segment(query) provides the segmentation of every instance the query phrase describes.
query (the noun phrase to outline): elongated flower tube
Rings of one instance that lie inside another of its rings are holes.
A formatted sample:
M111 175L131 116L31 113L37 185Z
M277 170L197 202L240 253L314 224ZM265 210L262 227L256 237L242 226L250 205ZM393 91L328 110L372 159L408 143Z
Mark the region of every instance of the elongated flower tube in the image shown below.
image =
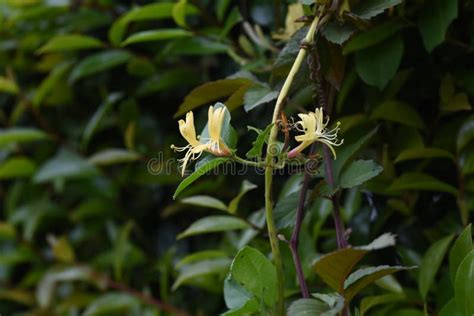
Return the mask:
M179 159L182 176L184 176L187 164L191 161L198 159L204 151L205 151L217 156L227 156L231 154L230 151L221 138L222 127L225 115L225 108L221 107L216 109L210 105L208 113L208 126L209 138L199 139L196 134L194 123L194 116L192 111L188 112L185 120L179 120L178 123L180 132L183 137L188 143L186 146L180 147L173 145L171 147L174 151L181 152L186 151L184 158Z
M329 124L329 117L325 118L324 119L323 108L315 109L315 112L310 112L307 114L298 114L301 120L297 122L293 125L296 130L304 134L295 136L296 141L300 142L300 144L288 153L288 157L291 158L295 157L314 142L321 142L329 147L335 159L337 157L333 146L339 146L343 144L343 140L337 140L337 134L340 129L338 121L336 128L329 130L325 127Z

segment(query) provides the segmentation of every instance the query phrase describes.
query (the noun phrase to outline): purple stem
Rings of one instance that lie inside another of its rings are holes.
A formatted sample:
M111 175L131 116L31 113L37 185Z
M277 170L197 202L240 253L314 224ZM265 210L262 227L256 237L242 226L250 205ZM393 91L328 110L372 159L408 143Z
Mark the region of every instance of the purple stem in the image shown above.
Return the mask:
M335 226L338 249L340 249L348 247L348 243L345 237L345 230L343 222L341 217L340 212L339 202L337 194L331 196L331 200L333 205L333 211ZM332 155L328 147L324 145L323 153L327 182L330 187L334 187L335 182L334 179L332 158L331 155Z
M306 283L300 258L298 252L299 236L301 229L303 218L304 220L305 208L306 194L307 194L310 177L311 175L308 169L309 168L305 168L305 174L301 191L300 193L296 216L296 221L295 225L289 245L292 255L295 266L297 276L303 298L310 298L310 294ZM310 150L311 155L315 150L315 144L314 142Z

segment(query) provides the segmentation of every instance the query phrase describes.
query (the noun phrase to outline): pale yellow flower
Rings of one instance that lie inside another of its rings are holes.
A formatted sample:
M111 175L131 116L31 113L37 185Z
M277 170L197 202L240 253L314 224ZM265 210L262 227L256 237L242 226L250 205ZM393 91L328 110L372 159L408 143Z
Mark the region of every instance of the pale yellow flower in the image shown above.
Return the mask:
M323 109L321 108L315 110L315 112L310 112L307 114L298 114L301 120L297 122L293 125L296 130L304 134L295 137L296 142L297 141L301 143L287 154L291 158L296 156L307 147L316 141L327 145L333 154L334 158L336 158L336 154L333 146L338 146L342 144L344 140L337 140L337 134L340 130L339 125L339 121L334 129L330 130L326 128L329 122L329 117L324 118Z
M179 160L183 177L187 164L191 161L198 159L204 151L211 153L217 156L226 156L230 155L230 151L222 140L221 135L222 127L225 115L225 108L221 107L216 109L211 105L208 112L208 128L209 138L200 139L196 135L193 112L191 111L186 114L186 120L179 120L178 123L180 132L183 137L188 143L188 145L181 147L172 146L170 147L176 151L181 152L186 151L185 157Z

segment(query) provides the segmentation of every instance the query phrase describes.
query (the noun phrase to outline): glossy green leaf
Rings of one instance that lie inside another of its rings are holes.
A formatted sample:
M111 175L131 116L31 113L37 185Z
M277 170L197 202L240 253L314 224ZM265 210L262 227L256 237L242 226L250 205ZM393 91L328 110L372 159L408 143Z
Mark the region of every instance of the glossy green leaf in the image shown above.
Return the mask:
M239 218L231 216L209 216L200 219L189 226L185 231L178 235L177 239L180 239L191 236L210 233L221 232L231 230L250 228L250 225L245 221Z
M449 235L431 245L424 255L420 268L418 281L419 285L419 290L424 300L426 299L428 292L432 285L435 279L436 275L447 252L449 246L454 236L453 235Z
M201 251L188 255L180 260L175 266L178 270L179 269L184 266L187 265L201 261L213 259L218 259L227 258L228 256L225 252L217 250L204 250L206 251Z
M77 34L68 34L64 35L58 35L52 38L38 50L38 53L52 53L70 51L88 49L99 48L103 47L103 43L99 40L93 37Z
M181 105L180 105L175 117L181 116L187 112L192 110L198 107L212 102L224 97L230 96L236 92L243 86L249 85L252 82L248 79L242 78L236 78L234 79L223 79L215 81L209 82L198 87L191 91L186 97Z
M474 141L474 116L469 116L462 126L461 127L458 132L456 143L458 152L459 152L464 149L467 145Z
M88 158L88 162L96 165L103 166L137 161L141 156L136 152L124 149L118 148L108 148L110 149L105 149L96 153L95 153Z
M52 70L48 76L44 79L36 90L32 102L35 107L40 106L43 102L54 90L65 78L72 66L72 64L67 62L59 65Z
M396 163L409 160L419 159L442 158L447 158L453 160L455 159L454 155L447 151L443 149L437 148L428 148L410 148L403 151L397 156L394 162Z
M14 157L16 158L11 158L0 164L0 180L17 178L28 177L34 174L35 170L36 170L36 166L35 162L30 159L23 157Z
M346 143L342 145L338 148L337 155L337 159L333 163L333 168L334 176L337 180L340 176L342 171L355 157L368 143L376 133L378 130L378 128L374 128L374 129L353 143L351 144Z
M331 22L326 25L326 26L322 31L322 33L327 40L331 42L336 44L341 45L347 41L350 37L356 30L352 25L348 24L340 24L336 22Z
M366 31L357 34L353 36L349 42L344 46L343 50L343 54L346 55L350 53L362 50L380 43L396 33L403 27L403 24L392 22L387 22L376 26Z
M450 301L443 306L439 312L438 316L463 316L463 315L459 310L457 305L455 299L451 299Z
M187 0L179 0L174 6L172 12L173 18L177 25L181 26L182 27L186 27L186 10Z
M257 85L252 87L247 90L244 97L244 109L248 112L260 106L270 102L274 100L278 97L279 91L272 91L268 86Z
M377 280L387 275L393 274L393 273L411 268L400 266L378 266L376 267L371 267L359 269L348 276L344 283L344 296L348 302L363 289Z
M94 316L107 315L127 313L131 312L139 306L140 302L137 298L128 294L122 293L109 293L100 296L96 299L92 301L82 315L85 316Z
M28 143L36 141L48 139L48 135L44 132L38 129L25 127L11 127L13 128L0 129L0 149L12 144L18 143L19 144Z
M329 285L333 290L341 292L344 288L344 283L353 268L368 252L395 245L394 235L388 234L384 234L374 240L371 244L364 246L341 249L325 255L317 260L314 264L313 267L315 271L325 283Z
M448 28L451 23L458 15L458 0L433 0L425 6L421 12L418 22L424 45L429 52L430 52L437 46L444 41L445 35Z
M197 196L192 196L184 198L180 200L181 203L201 207L211 208L223 211L227 211L227 206L221 201L220 200L210 196L200 195L195 195Z
M159 3L152 3L140 7L136 7L119 18L112 26L109 31L109 39L114 45L118 45L122 40L130 23L140 21L150 21L171 18L173 14L173 9L176 3L174 2L161 2ZM187 3L186 8L186 14L197 14L198 10L193 6Z
M239 193L236 197L232 199L228 206L228 212L232 214L236 214L238 210L238 208L240 201L245 194L252 190L256 189L257 187L258 186L252 183L245 179L242 183Z
M377 107L373 112L371 116L372 119L382 119L397 122L405 125L412 126L418 128L424 128L424 122L414 108L407 104L397 101L393 100L389 100L384 102Z
M162 52L163 58L170 55L181 56L205 56L215 54L223 54L228 52L232 48L228 44L206 38L192 36L194 37L181 37L170 41L166 48Z
M331 316L337 316L340 311L333 309L325 303L315 299L298 299L291 304L288 308L287 313L288 316L303 316L310 315Z
M107 50L87 57L77 64L73 69L69 77L69 82L74 82L80 79L99 73L126 63L132 56L130 53L122 50Z
M294 192L278 200L275 206L274 211L275 222L278 229L286 228L295 225L296 216L296 212L300 198L300 192Z
M455 293L455 297L456 303L458 308L464 316L468 316L474 314L474 250L471 251L461 262L457 271L454 285Z
M446 192L457 196L458 191L456 188L429 175L428 174L412 172L408 172L395 179L393 183L387 188L387 192L394 192L406 190L418 190L435 191Z
M265 144L268 140L269 135L273 124L269 124L263 131L249 127L246 127L250 130L253 130L257 132L257 137L253 143L252 141L252 148L246 153L246 157L250 159L253 158L257 158L257 159L262 157L262 151Z
M248 302L253 300L253 295L247 291L244 287L231 278L231 274L225 279L224 284L224 298L227 308L232 310L236 310L241 308L247 304ZM258 310L258 303L257 308Z
M351 188L360 185L369 180L375 177L382 172L383 168L372 160L356 160L350 164L345 168L340 176L339 185L343 188Z
M210 171L216 168L220 165L228 161L230 159L226 158L215 158L203 164L196 169L192 174L187 177L180 183L175 192L172 199L176 199L176 198L181 192L198 179Z
M62 148L55 156L45 162L38 170L33 179L37 183L43 183L53 181L57 179L66 179L90 177L98 174L97 169L91 164L76 154Z
M462 232L455 241L449 255L449 266L451 279L454 285L456 273L461 262L469 252L473 250L472 231L472 224L469 224Z
M191 264L184 266L181 270L176 280L172 286L172 290L175 290L184 284L192 283L193 280L205 276L216 274L221 274L228 270L231 260L227 258L222 258L220 259L213 259L201 261Z
M401 3L402 3L402 0L367 0L357 4L358 5L351 11L356 15L364 19L370 19L380 14L384 11Z
M231 265L231 278L234 280L260 300L260 299L268 306L274 308L276 301L276 270L272 263L261 253L256 249L246 246L237 253Z
M101 123L104 118L111 110L114 105L122 98L122 94L118 93L113 93L107 96L104 101L97 109L87 124L84 130L82 137L82 145L86 148L92 137L99 128Z
M16 94L19 92L19 88L15 82L12 79L0 76L0 93L3 93Z
M364 316L368 311L374 307L381 305L388 304L405 300L406 298L407 297L403 294L383 294L381 295L364 297L361 301L360 306L360 316Z
M187 37L191 35L191 33L185 30L179 29L162 29L158 30L152 30L139 32L132 35L122 42L120 46L125 46L130 44L139 43L150 42L164 40L172 39L182 37Z
M384 88L391 79L393 78L397 71L403 55L404 47L402 36L398 35L391 38L389 38L378 44L357 52L355 57L356 65L356 70L358 74L364 82L370 85L378 87L380 90Z
M52 269L45 273L39 281L36 290L36 298L38 303L40 307L45 308L51 305L54 297L56 287L59 282L84 281L93 281L92 271L88 267L82 266L71 266L67 267Z

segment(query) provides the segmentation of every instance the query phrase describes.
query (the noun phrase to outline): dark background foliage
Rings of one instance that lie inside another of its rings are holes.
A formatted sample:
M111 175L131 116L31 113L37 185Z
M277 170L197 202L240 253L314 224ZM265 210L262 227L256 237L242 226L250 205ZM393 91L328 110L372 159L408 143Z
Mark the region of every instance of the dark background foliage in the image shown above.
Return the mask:
M223 301L223 283L234 255L248 243L267 255L270 251L261 210L263 206L263 179L253 169L244 175L202 177L173 200L173 194L181 179L170 144L185 145L178 132L177 119L189 110L194 110L198 131L205 125L207 106L222 100L232 113L232 123L239 136L239 153L243 155L252 145L256 134L246 129L248 125L263 129L270 122L276 93L281 87L307 28L293 21L304 14L311 16L315 1L226 1L189 1L169 2L92 0L84 1L0 0L0 4L0 216L0 314L9 315L174 315L177 308L193 315L216 315L232 308ZM324 79L337 89L331 121L340 121L346 147L377 130L358 151L358 158L373 160L384 169L378 176L343 188L340 197L344 221L351 231L349 242L354 245L366 244L386 231L397 235L397 246L371 254L363 264L419 266L366 288L353 302L352 310L362 307L363 298L389 294L369 314L410 315L437 314L453 298L455 281L450 279L451 260L443 259L453 238L471 221L474 207L474 118L471 105L474 95L474 2L467 0L371 1L340 1L349 10L344 14L338 12L319 37L316 46ZM329 292L311 267L314 259L337 248L329 203L312 191L320 179L314 179L299 248L311 292ZM277 176L275 192L277 224L288 240L302 175ZM261 228L237 230L220 227L221 232L176 239L191 223L206 216L220 216L224 213ZM305 61L285 105L288 116L314 108L312 81ZM298 286L290 253L282 242L288 303L298 297ZM245 193L233 212L226 205L240 193L242 183ZM434 243L448 237L448 246ZM473 280L472 270L464 279ZM382 6L377 12L370 4ZM172 160L171 168L162 165Z

